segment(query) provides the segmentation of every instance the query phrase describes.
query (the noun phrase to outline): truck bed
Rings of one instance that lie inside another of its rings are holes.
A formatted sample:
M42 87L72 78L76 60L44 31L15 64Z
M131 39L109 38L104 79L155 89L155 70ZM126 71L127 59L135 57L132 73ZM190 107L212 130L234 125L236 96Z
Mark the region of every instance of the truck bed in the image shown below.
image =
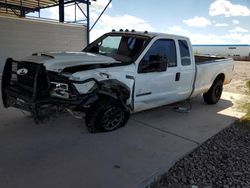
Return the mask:
M201 94L199 93L204 93L208 91L216 77L220 74L222 74L225 76L224 83L225 84L229 83L232 79L233 71L232 71L234 66L233 64L233 60L230 58L219 57L199 56L195 56L196 70L195 84L195 88L193 93L192 96L195 96Z
M210 63L214 63L218 61L219 60L223 60L227 59L224 57L220 57L206 56L201 56L197 55L193 57L195 57L195 63L198 64Z

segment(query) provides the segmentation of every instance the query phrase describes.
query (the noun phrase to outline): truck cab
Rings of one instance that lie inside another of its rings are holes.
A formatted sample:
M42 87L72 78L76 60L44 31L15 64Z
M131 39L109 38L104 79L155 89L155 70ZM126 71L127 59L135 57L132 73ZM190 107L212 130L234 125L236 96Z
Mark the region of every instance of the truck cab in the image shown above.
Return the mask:
M195 72L195 65L193 57L191 56L192 50L190 43L188 39L184 37L179 37L168 35L169 36L163 35L164 36L159 35L159 36L153 38L145 50L137 60L136 65L135 106L135 110L138 111L159 106L162 104L168 104L186 99L191 95L194 80Z

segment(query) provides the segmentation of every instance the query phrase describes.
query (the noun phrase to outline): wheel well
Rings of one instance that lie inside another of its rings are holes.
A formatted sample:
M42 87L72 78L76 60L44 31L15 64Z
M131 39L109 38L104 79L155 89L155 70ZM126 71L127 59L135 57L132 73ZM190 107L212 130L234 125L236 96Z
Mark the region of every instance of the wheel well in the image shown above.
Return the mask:
M122 98L119 96L103 92L102 92L98 94L98 96L97 100L92 103L90 107L90 109L97 104L99 104L97 103L101 100L106 100L106 101L110 100L114 100L121 104L127 112L130 112L130 110L128 106L127 107L125 98Z
M225 77L226 76L222 73L221 73L216 77L215 81L218 80L222 80L224 83Z
M115 93L100 92L99 94L99 98L98 100L107 98L106 99L106 100L110 99L115 100L119 102L127 109L126 103L126 99L128 98L124 98L120 95L118 95Z
M124 103L130 96L130 89L124 84L117 80L108 80L100 82L101 86L99 89L98 93L104 95L114 98L122 100Z

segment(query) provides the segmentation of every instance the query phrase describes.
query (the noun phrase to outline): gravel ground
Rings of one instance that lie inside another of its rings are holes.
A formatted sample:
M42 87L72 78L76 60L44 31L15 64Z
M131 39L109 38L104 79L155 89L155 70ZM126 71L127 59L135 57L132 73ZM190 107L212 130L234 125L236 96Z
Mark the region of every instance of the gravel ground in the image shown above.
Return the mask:
M250 129L243 129L239 124L235 124L219 133L208 140L189 154L181 159L167 172L160 177L147 188L151 188L194 187L220 187L224 188L231 187L243 187L250 188ZM250 80L250 62L245 62L235 61L235 70L232 82L224 87L224 91L236 93L245 94L247 89L246 85L246 81Z
M223 187L223 188L230 187L250 187L250 132L239 128L235 125L222 131L207 141L194 151L177 162L167 173L163 175L149 187L151 188L184 187Z
M224 91L236 93L239 93L244 94L247 88L246 87L246 81L250 80L250 62L248 61L234 61L234 73L233 78L230 84L224 86Z

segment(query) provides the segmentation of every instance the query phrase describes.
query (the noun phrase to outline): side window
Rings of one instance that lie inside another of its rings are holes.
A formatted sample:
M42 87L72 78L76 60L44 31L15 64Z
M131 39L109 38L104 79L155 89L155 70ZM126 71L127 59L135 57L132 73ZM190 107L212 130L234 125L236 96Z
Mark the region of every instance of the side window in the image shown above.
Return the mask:
M181 58L181 63L184 67L185 66L191 65L191 60L189 48L186 40L180 40L178 41L179 45Z
M170 39L161 39L154 42L141 61L139 65L138 72L139 73L155 72L166 71L167 66L168 67L177 67L176 48L174 40Z

